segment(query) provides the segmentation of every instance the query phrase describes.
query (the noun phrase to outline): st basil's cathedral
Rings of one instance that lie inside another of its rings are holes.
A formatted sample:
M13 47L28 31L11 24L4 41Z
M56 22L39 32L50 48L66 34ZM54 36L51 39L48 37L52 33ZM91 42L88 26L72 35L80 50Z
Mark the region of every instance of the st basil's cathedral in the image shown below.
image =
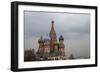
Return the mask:
M49 34L49 38L43 38L43 37L42 35L38 41L39 47L38 46L37 56L42 60L64 60L65 58L65 53L64 49L65 47L64 42L64 38L61 34L59 38L58 37L58 41L57 42L57 37L56 32L54 28L54 20L52 20L51 23L51 28Z

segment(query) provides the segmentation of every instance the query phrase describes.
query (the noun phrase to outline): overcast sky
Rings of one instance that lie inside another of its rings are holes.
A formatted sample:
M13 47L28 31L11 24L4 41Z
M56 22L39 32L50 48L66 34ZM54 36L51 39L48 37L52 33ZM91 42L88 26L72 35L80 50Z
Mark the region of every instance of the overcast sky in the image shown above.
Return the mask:
M65 51L66 57L69 57L71 53L72 54L76 57L82 56L85 57L89 57L90 55L90 14L69 13L62 13L46 12L36 12L28 11L24 11L24 48L27 49L34 48L37 52L38 46L38 40L41 36L45 37L49 37L49 33L51 28L51 20L54 19L54 26L57 36L57 40L61 34L62 35L63 35L65 42L64 40L65 46Z

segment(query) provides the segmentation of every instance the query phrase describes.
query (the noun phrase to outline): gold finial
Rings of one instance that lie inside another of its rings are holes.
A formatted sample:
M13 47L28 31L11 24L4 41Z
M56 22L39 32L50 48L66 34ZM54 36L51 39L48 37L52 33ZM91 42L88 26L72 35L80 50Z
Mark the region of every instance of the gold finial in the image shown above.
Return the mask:
M54 23L54 18L52 18L52 23Z

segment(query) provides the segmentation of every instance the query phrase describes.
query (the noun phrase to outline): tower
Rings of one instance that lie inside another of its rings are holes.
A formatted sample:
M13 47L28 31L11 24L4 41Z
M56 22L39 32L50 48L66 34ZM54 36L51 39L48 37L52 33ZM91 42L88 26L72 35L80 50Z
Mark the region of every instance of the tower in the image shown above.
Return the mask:
M56 40L56 33L54 27L54 20L52 20L51 23L52 24L51 29L49 35L51 39L52 40Z
M44 55L47 56L49 55L50 51L50 40L48 39L44 39Z
M44 52L44 41L42 35L38 41L39 45L39 50L38 48L37 54L40 56L42 56Z
M62 35L59 37L59 51L61 56L65 56L64 50L65 46L64 43L64 39Z
M51 52L53 50L55 42L56 44L57 42L56 33L54 27L54 20L52 20L51 23L51 29L49 34L50 40L50 44Z

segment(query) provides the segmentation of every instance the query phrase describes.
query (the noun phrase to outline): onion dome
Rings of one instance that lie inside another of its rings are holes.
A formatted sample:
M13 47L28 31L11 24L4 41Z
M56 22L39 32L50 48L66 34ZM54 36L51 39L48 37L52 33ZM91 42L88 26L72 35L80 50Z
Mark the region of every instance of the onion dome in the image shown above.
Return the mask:
M59 38L59 40L64 40L64 37L61 35Z
M53 18L51 22L53 25L54 21Z
M38 41L38 43L43 43L44 41L42 35Z

